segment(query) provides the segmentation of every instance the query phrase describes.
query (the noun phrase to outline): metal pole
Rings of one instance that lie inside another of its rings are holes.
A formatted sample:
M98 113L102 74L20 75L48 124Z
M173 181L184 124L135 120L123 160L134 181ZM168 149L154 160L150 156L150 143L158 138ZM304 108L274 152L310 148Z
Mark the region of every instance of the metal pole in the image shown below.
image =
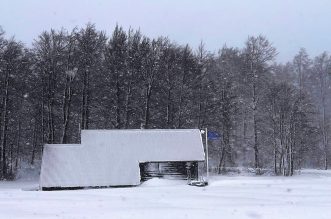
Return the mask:
M206 172L206 176L207 180L206 180L208 183L209 175L209 168L208 153L208 131L206 127L205 137L206 145L206 170L207 168Z

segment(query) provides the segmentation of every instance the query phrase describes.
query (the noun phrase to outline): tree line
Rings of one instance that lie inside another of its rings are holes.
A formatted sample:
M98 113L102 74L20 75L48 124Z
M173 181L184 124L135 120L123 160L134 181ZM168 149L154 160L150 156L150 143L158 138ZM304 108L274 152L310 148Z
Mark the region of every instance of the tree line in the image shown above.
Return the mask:
M272 169L275 174L292 175L296 169L310 167L328 169L330 154L329 144L330 128L330 89L331 57L325 52L314 58L309 57L305 49L301 49L293 59L284 64L276 63L277 50L264 36L249 36L243 48L237 48L224 46L215 54L207 51L202 42L196 50L187 45L179 45L166 37L150 38L144 35L138 30L125 30L117 25L109 37L105 32L97 30L93 24L88 24L83 28L75 28L70 31L64 29L45 31L40 34L29 48L0 30L0 179L13 179L22 165L33 165L40 160L44 144L80 143L80 129L154 129L206 128L221 133L222 139L210 142L212 163L220 173L229 167L240 166L253 167L258 174L264 169Z

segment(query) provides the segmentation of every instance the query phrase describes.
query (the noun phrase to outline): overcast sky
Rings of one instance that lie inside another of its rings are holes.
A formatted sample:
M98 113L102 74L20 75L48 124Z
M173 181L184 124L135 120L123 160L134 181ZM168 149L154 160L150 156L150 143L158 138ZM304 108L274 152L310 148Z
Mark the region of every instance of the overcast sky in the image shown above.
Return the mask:
M208 50L216 51L226 43L229 46L242 47L248 35L264 34L277 47L279 54L277 60L282 62L292 59L300 47L305 47L309 53L314 56L324 51L331 51L331 0L325 0L131 0L13 0L0 0L0 24L9 37L15 34L15 38L29 45L41 31L63 27L70 29L76 26L82 27L89 22L95 23L98 29L111 33L116 23L125 27L140 28L143 33L153 38L160 35L167 36L171 39L181 44L189 43L195 49L201 40L204 41Z

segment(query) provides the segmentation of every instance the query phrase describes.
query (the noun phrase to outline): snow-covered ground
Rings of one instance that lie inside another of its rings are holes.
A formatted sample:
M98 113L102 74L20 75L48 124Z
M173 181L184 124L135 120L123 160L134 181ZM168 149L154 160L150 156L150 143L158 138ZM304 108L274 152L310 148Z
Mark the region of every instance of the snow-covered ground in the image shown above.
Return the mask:
M20 180L15 182L0 182L0 218L8 219L15 218L111 218L157 219L168 218L170 219L183 218L193 219L197 218L252 219L331 219L331 171L304 170L300 175L292 177L263 176L259 177L249 176L214 176L210 181L210 185L206 187L194 187L185 185L185 181L177 181L153 179L138 187L126 188L92 189L64 191L28 191L38 186L37 182Z

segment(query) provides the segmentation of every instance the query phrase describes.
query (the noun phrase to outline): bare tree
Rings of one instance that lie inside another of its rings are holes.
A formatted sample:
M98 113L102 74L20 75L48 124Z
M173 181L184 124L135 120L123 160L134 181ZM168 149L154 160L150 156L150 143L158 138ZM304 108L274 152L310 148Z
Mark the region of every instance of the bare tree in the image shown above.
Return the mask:
M322 137L322 142L324 153L324 169L328 169L328 158L329 136L329 114L327 113L329 104L327 104L330 97L330 81L329 74L331 67L331 62L330 58L327 53L324 52L319 56L315 58L313 68L313 73L316 77L316 79L318 90L319 104L319 108L321 111L321 119L320 126Z
M259 99L262 90L261 83L263 83L264 75L267 70L267 64L275 58L276 54L276 50L272 45L266 38L262 36L256 37L249 37L246 43L244 50L244 54L247 66L249 81L251 92L251 105L253 121L253 129L254 141L253 145L254 151L254 166L259 172L259 168L261 168L261 164L259 162L259 152L258 129L258 121L259 113L258 109L259 105Z
M88 129L90 121L91 99L91 84L92 74L96 74L100 69L99 67L102 63L102 59L106 41L106 37L104 33L96 30L95 25L89 24L84 28L79 31L76 36L78 43L78 50L77 55L80 56L80 62L78 66L78 73L81 74L82 86L82 92L81 123L81 129Z

